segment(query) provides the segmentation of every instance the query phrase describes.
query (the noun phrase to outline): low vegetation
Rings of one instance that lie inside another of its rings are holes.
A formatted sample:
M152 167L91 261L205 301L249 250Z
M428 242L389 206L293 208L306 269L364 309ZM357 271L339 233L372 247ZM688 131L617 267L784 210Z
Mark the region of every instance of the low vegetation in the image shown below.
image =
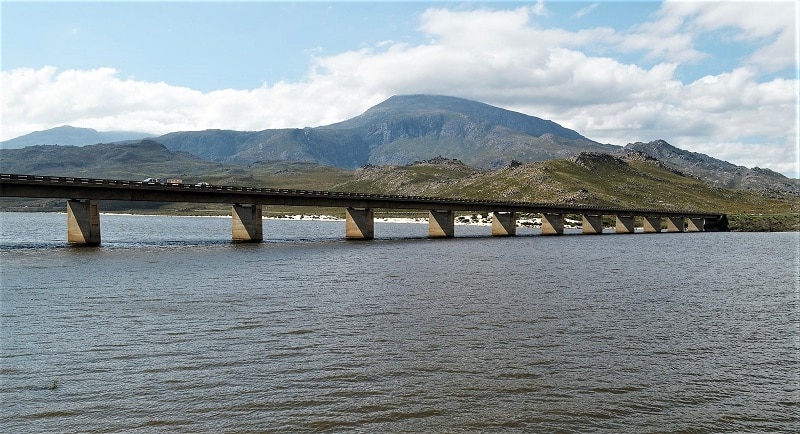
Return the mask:
M796 213L790 214L774 214L770 215L760 214L738 214L728 215L729 227L731 231L751 232L775 232L800 231L800 214Z

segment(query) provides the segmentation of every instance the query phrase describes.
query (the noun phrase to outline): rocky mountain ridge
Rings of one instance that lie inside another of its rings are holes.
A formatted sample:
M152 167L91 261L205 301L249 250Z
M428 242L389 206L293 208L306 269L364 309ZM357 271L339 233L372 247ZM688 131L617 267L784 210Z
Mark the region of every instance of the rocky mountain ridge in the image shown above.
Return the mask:
M683 150L673 146L663 140L657 140L647 143L637 142L627 144L621 152L625 155L636 153L646 155L660 162L665 166L700 179L714 186L723 188L753 190L765 195L788 193L800 196L800 180L792 179L771 170L756 167L751 169L744 166L740 166L699 153Z

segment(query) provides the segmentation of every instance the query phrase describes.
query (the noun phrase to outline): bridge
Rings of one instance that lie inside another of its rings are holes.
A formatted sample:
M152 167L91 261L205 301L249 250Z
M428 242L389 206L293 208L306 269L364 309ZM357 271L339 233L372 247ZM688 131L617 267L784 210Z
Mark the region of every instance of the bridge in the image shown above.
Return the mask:
M55 198L67 199L67 243L77 246L97 246L101 243L99 204L101 200L207 203L232 204L232 241L237 242L263 242L262 207L267 205L345 208L345 238L350 239L374 239L374 209L429 211L429 238L448 238L454 236L455 211L492 213L492 236L516 236L517 218L518 214L541 214L542 235L563 235L565 215L582 215L582 234L601 234L603 230L602 216L616 216L615 233L635 233L635 218L641 218L644 233L662 233L662 221L666 220L666 232L694 232L727 230L727 217L720 213L658 209L616 208L587 205L575 205L391 195L286 189L146 182L123 180L8 174L0 174L0 197Z

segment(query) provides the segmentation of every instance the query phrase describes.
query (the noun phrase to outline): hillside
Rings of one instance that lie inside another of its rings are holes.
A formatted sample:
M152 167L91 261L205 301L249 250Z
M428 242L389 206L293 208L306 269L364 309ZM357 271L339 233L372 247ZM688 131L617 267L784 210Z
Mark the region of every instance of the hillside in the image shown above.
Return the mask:
M345 168L353 168L365 164L369 159L369 151L358 135L350 131L327 131L313 128L267 130L256 132L246 132L226 130L209 130L197 132L175 132L153 139L163 144L170 150L187 152L205 160L237 164L249 164L267 161L288 161L316 163Z
M138 142L125 144L102 144L83 146L33 146L20 149L0 150L0 169L6 173L17 173L56 176L101 177L120 179L140 180L149 177L179 177L189 173L202 174L219 167L219 163L205 161L186 153L168 151L163 145L151 140L143 140Z
M62 126L46 130L34 132L12 139L0 142L0 149L17 149L29 146L44 145L54 145L81 146L93 144L116 142L128 140L137 140L152 136L153 134L138 132L115 131L107 132L99 132L93 129L68 126Z
M399 191L426 196L479 198L499 198L517 201L585 204L618 207L662 208L718 211L728 213L777 213L800 212L800 204L792 198L765 198L753 192L713 187L698 179L678 173L647 157L634 154L624 157L595 153L582 153L573 157L534 163L513 163L501 168L492 170L476 170L457 161L441 159L419 162L404 166L381 166L360 168L354 171L354 179L333 188L344 191L364 191L389 194Z

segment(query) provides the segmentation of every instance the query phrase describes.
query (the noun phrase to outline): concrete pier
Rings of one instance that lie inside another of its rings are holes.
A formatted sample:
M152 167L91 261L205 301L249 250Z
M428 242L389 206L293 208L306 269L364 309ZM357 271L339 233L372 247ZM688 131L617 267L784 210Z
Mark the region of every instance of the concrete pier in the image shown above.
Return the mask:
M563 214L554 214L542 213L542 224L541 228L542 232L542 235L562 235L564 226L564 218Z
M602 234L603 228L602 219L604 215L597 215L583 214L582 233L585 234Z
M685 232L684 225L684 217L667 217L667 232Z
M374 212L372 208L359 209L348 207L346 210L346 239L351 239L355 240L359 239L364 240L370 240L374 238Z
M493 212L492 225L492 236L516 236L516 212Z
M75 246L98 246L101 242L100 229L99 206L97 200L76 200L70 199L67 203L67 240L70 245Z
M617 234L631 234L635 232L635 220L634 216L630 215L616 215L616 224L615 229Z
M262 205L243 205L237 204L232 206L232 242L258 242L263 241Z
M705 218L687 218L687 232L703 232L704 230L705 222Z
M454 237L455 217L455 211L443 211L429 210L429 227L428 236L431 238L450 238Z
M645 216L643 218L643 231L646 233L661 233L661 217Z

